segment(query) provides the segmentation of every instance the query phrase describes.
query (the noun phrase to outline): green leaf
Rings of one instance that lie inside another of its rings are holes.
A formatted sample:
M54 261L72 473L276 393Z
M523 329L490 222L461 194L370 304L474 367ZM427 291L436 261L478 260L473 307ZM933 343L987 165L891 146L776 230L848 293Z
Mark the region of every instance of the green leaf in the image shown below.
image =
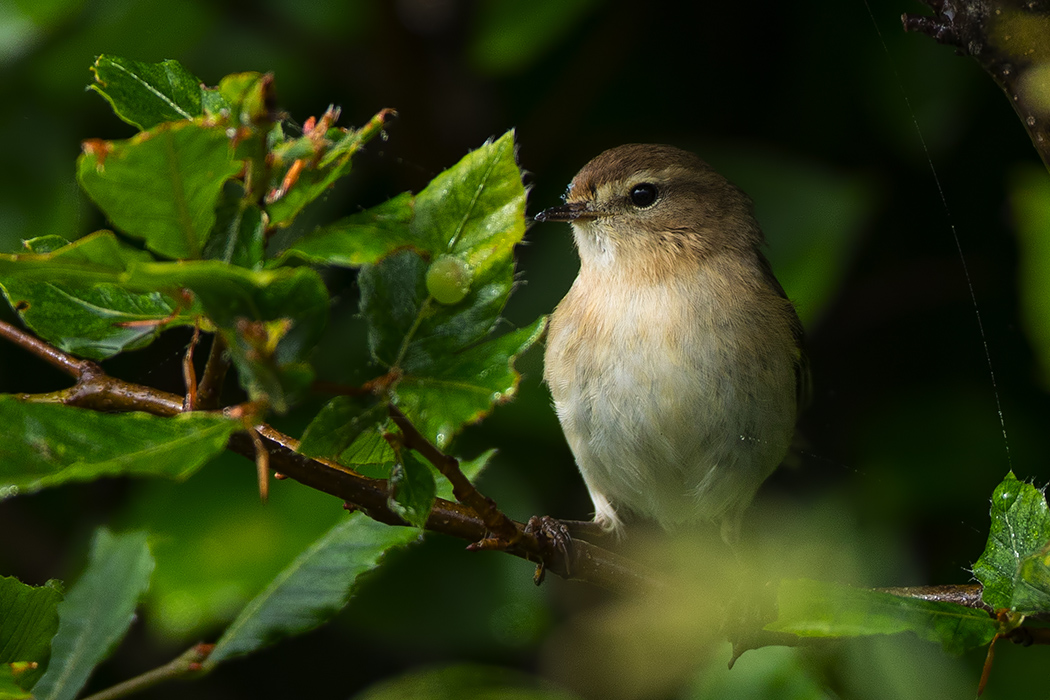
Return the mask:
M1015 587L1012 602L1012 609L1028 614L1043 613L1050 612L1050 543L1038 551L1023 559L1019 565L1018 574L1019 585Z
M79 356L97 360L108 358L123 351L144 347L154 340L165 327L194 323L192 315L184 313L172 316L178 304L169 296L159 290L142 293L127 289L118 282L120 272L137 261L153 259L150 255L121 242L110 232L103 231L88 235L71 244L55 247L62 239L55 237L26 241L33 253L0 257L0 289L26 325L40 336L63 350Z
M374 137L380 134L388 112L384 110L376 115L361 129L330 128L321 136L316 130L324 130L325 118L320 119L314 130L298 139L290 140L273 149L275 166L270 186L267 209L271 227L286 226L309 204L321 196L339 179L350 174L353 156ZM284 186L288 172L298 159L305 163L294 182L286 190ZM273 197L279 191L280 197Z
M412 250L403 250L364 268L359 276L362 314L369 323L369 346L374 357L384 365L398 370L403 376L393 389L396 403L428 438L443 448L464 424L484 417L495 403L511 397L520 378L512 366L513 359L536 341L542 332L544 321L494 339L488 337L496 327L514 281L513 249L524 233L525 190L514 155L513 131L509 133L469 154L454 167L438 175L415 199L415 215L402 239L414 241ZM456 299L446 295L440 302L431 295L426 281L432 260L455 258L465 273L456 282Z
M437 356L424 363L406 363L404 375L396 387L399 408L408 415L419 430L443 450L463 425L478 422L490 413L493 405L511 400L515 396L521 376L513 367L514 359L537 342L543 335L546 319L542 317L531 325L445 356Z
M404 194L382 205L306 235L280 257L351 266L366 264L359 277L362 313L369 323L369 345L374 358L403 375L393 389L394 399L428 438L443 448L464 424L484 418L494 403L508 399L515 392L519 378L511 362L541 336L544 320L496 339L486 338L499 324L500 315L514 283L513 249L524 233L525 190L514 156L513 131L486 144L434 179L415 199ZM350 437L360 441L342 453L339 460L348 466L370 464L388 468L393 455L371 435L359 436L354 432ZM443 263L455 273L453 280L446 270L433 269ZM327 446L329 450L347 445L345 441Z
M166 60L159 63L146 63L115 56L101 55L96 60L92 68L96 82L90 86L110 103L118 117L142 130L147 130L163 122L193 119L202 115L202 82L175 60Z
M223 77L214 92L219 97L215 100L207 94L205 107L211 117L225 120L229 119L235 124L246 126L258 125L268 121L272 110L266 101L272 98L273 80L272 75L255 72L243 72Z
M203 252L203 258L217 260L252 270L262 269L265 245L265 220L262 210L255 204L245 199L243 186L239 183L227 182L216 213L216 221Z
M344 606L355 589L360 576L378 565L382 556L392 548L405 546L419 537L415 529L380 524L359 513L352 513L346 520L337 525L305 551L261 593L251 601L221 637L204 665L208 669L231 657L251 652L284 638L313 628L335 615Z
M147 248L163 256L176 259L199 258L216 218L215 209L225 182L241 170L242 163L234 159L225 127L207 126L192 122L172 122L159 125L128 140L111 142L86 141L84 151L78 160L78 177L83 188L117 228L131 236L144 240Z
M782 581L777 594L778 618L763 628L768 631L791 633L803 638L838 638L890 634L909 631L926 640L940 643L950 653L958 653L988 644L996 632L997 622L987 612L951 603L929 601L827 582L800 579Z
M390 478L391 497L387 500L392 510L409 523L420 528L424 527L434 503L437 488L434 475L429 467L417 457L411 450L401 449L398 460L394 463Z
M27 669L17 675L17 685L22 688L31 688L47 668L51 652L51 640L58 628L59 620L56 608L62 599L61 589L57 581L50 581L43 586L36 587L25 584L12 577L0 577L0 666L10 669L10 662L37 662L38 668Z
M301 238L281 254L276 262L284 262L291 259L303 260L312 263L337 265L353 267L376 262L400 248L412 246L417 243L417 237L410 225L414 212L414 197L408 193L403 193L375 207L319 228Z
M160 417L139 412L110 414L58 404L22 402L11 396L0 396L0 425L5 426L5 439L0 442L0 499L73 481L86 481L113 475L151 476L184 479L224 450L230 435L242 427L240 423L217 413L193 412L170 417Z
M513 248L523 237L525 228L524 216L526 193L515 157L514 132L510 131L497 140L486 144L466 156L456 165L435 177L416 198L416 216L411 224L415 233L421 240L429 241L428 250L434 253L459 253L475 272L476 283L481 286L506 273L506 261L512 258Z
M373 395L364 396L340 396L333 399L321 409L304 431L298 450L302 454L310 457L338 459L341 453L354 443L364 431L386 421L387 415L386 405Z
M60 623L52 645L52 659L47 671L34 688L34 696L39 700L71 700L78 694L96 665L106 658L125 634L133 619L138 601L148 586L154 563L145 532L132 532L115 535L102 527L94 538L87 569L58 607Z
M576 696L536 677L516 670L476 664L459 664L437 668L417 669L393 678L381 681L354 696L353 700L402 700L408 698L420 700L574 700Z
M983 586L982 600L994 609L1006 608L1023 612L1035 612L1049 610L1050 596L1043 587L1046 583L1041 577L1037 559L1044 555L1050 539L1050 513L1043 493L1030 484L1018 481L1011 471L996 488L992 495L990 532L985 550L973 567L973 573Z
M188 288L197 297L207 317L215 324L226 343L242 386L253 400L266 400L277 412L285 412L296 395L309 387L313 374L305 359L321 337L327 320L329 297L323 282L316 272L308 268L281 269L266 271L252 271L214 261L190 261L179 263L158 263L137 265L125 278L127 285L144 288Z
M9 663L0 663L0 700L33 700L33 695L29 692L24 690L20 682L23 678L23 673L28 673L28 670L23 670L22 662L16 662L19 666Z

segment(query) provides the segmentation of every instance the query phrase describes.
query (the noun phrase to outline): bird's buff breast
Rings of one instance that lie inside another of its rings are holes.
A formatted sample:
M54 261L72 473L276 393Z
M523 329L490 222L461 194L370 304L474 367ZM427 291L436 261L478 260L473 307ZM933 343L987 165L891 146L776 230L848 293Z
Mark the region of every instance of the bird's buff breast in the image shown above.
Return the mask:
M642 287L610 283L591 286L581 277L552 315L545 358L545 373L565 435L592 494L668 525L719 518L743 504L782 459L792 435L795 416L793 339L789 328L760 328L748 316L748 298L723 294L694 277L688 290L669 284Z

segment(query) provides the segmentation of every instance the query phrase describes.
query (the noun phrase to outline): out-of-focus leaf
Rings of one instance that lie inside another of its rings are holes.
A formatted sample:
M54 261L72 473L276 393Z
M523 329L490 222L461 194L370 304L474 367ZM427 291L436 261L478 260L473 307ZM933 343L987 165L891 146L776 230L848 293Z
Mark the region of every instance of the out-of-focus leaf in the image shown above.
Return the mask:
M367 429L375 427L377 423L385 422L387 415L386 405L379 402L378 398L372 395L364 396L342 396L334 398L322 408L307 427L301 439L298 451L306 456L323 458L336 459Z
M88 141L78 161L78 177L83 188L117 228L134 237L143 239L149 249L163 256L179 259L199 258L215 220L215 208L225 182L239 172L243 165L234 159L226 129L221 126L206 126L193 122L168 122L125 141Z
M217 113L213 116L221 117L243 126L250 126L268 120L270 113L270 107L266 102L272 95L272 75L256 72L245 72L224 76L215 91L221 99L215 106L210 101L205 105L210 110L219 105L221 114Z
M461 664L445 667L417 670L380 682L354 696L354 700L401 700L407 698L422 700L572 700L578 697L538 678L515 670L474 664Z
M100 55L92 67L96 82L90 86L110 103L118 117L142 130L148 130L163 122L193 119L202 115L201 93L202 89L201 81L175 60L166 60L159 63L146 63L109 55Z
M547 54L551 47L560 44L599 3L595 0L534 0L526 4L493 2L475 5L476 16L467 55L474 66L486 75L505 75L525 69L534 61Z
M51 640L58 628L59 620L56 608L62 599L61 588L57 581L50 581L43 586L36 587L25 584L12 577L0 577L0 667L10 668L9 664L13 662L35 662L38 667L21 671L17 676L17 686L30 689L46 669L51 653Z
M305 206L324 194L337 180L349 174L352 166L352 158L363 146L380 133L388 112L384 110L373 117L366 125L359 129L330 128L325 134L307 133L299 139L289 141L274 150L276 164L284 166L275 168L269 191L282 190L282 195L266 207L271 226L287 226ZM289 171L298 159L304 163L295 181L285 190L283 185ZM316 128L322 129L321 122Z
M306 550L261 593L251 601L220 638L205 664L208 669L231 657L251 652L289 636L312 629L337 613L345 604L354 590L360 576L378 565L382 556L392 548L405 546L419 537L415 529L380 524L359 513L352 513L347 519L336 526Z
M230 434L242 427L240 423L217 413L192 412L172 417L160 417L138 412L110 414L58 404L22 402L10 396L0 396L0 424L5 427L5 439L0 442L0 499L72 481L84 481L115 475L152 476L183 479L224 450Z
M22 678L22 673L29 671L24 667L23 662L7 663L0 662L0 700L33 700L33 695L29 692L23 689L19 682Z
M34 239L25 243L32 253L0 256L0 287L8 301L27 326L39 335L61 349L79 356L97 360L104 359L124 351L143 347L155 339L164 327L193 323L193 317L187 313L171 316L178 305L172 298L160 291L138 292L126 289L117 282L120 273L135 262L153 260L149 254L123 243L110 232L101 231L59 247L60 238ZM127 325L134 322L147 322L143 324Z
M392 510L410 524L422 528L425 524L434 503L436 492L435 477L430 468L418 458L411 450L402 449L393 467L390 479L391 496L388 500Z
M767 253L777 277L796 306L799 316L807 326L818 321L823 311L834 301L837 288L845 277L851 256L876 211L877 197L872 184L856 174L839 172L801 159L771 155L767 149L751 153L737 144L728 153L706 148L701 155L718 161L714 166L754 199L756 216L762 225L768 244Z
M973 574L983 584L982 600L994 609L1008 608L1022 612L1040 612L1050 610L1050 594L1040 561L1050 544L1050 513L1043 493L1030 484L1018 481L1011 471L993 492L990 512L991 522L989 535L985 550L973 567Z
M1012 609L1028 613L1044 613L1050 611L1050 542L1040 550L1026 557L1021 561L1018 572L1019 585L1015 588L1012 603Z
M909 631L926 640L940 643L950 653L958 653L988 644L996 632L997 622L987 612L951 603L929 601L905 597L833 583L801 579L781 581L777 596L778 618L764 627L767 631L785 632L808 638L837 638L889 634Z
M414 211L414 197L408 193L404 193L377 206L320 228L302 237L280 255L279 261L298 259L313 263L338 265L354 267L376 262L399 248L413 246L418 238L410 226Z
M148 586L154 564L145 532L132 532L115 535L103 527L96 533L90 555L88 567L58 608L60 623L52 645L52 659L47 671L33 689L37 700L71 700L78 694L96 665L106 658L125 634L133 619L138 601Z
M264 271L252 271L214 261L193 261L178 263L154 263L135 266L124 278L126 284L136 288L171 289L186 288L191 290L224 339L238 371L241 384L253 400L267 400L277 412L285 411L296 394L306 389L313 376L305 360L319 339L327 320L329 298L323 282L318 274L309 268L293 268Z
M1009 184L1010 201L1017 232L1019 279L1019 290L1024 327L1040 365L1040 378L1044 389L1050 388L1050 277L1045 273L1050 267L1050 209L1050 181L1044 168L1031 166L1016 171Z

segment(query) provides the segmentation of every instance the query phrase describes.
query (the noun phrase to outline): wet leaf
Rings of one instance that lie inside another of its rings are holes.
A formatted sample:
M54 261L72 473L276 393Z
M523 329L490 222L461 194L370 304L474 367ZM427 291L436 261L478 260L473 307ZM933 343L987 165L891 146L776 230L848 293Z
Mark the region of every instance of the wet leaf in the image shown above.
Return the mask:
M283 166L276 168L270 184L271 192L282 187L288 173L297 160L303 160L303 166L295 181L280 197L267 206L271 227L286 226L309 204L323 195L336 181L350 173L353 156L374 137L380 134L388 112L383 111L373 117L364 127L357 129L332 128L321 136L306 134L298 139L291 140L274 149L275 160Z
M1050 542L1050 513L1043 493L1030 484L1018 481L1011 471L994 491L992 496L990 532L985 550L973 567L973 574L983 584L982 600L994 609L1006 608L1023 612L1050 611L1050 589L1047 589L1042 559Z
M376 396L370 394L362 396L341 396L333 399L318 413L307 427L300 442L298 452L310 457L336 459L368 429L377 429L377 425L386 422L388 413L387 408Z

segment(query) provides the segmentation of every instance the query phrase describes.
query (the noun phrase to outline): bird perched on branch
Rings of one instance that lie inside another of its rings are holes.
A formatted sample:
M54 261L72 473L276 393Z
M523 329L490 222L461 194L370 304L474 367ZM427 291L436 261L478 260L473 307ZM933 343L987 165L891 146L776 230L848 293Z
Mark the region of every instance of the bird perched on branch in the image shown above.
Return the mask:
M546 209L535 220L570 222L582 265L577 278L550 318L544 373L561 424L592 499L597 523L605 530L619 530L625 510L653 520L668 529L708 521L720 522L725 541L737 539L743 513L761 484L783 460L792 439L806 372L801 350L802 330L798 317L760 249L765 242L748 197L697 156L672 146L629 144L603 152L583 167L571 182L563 205Z

